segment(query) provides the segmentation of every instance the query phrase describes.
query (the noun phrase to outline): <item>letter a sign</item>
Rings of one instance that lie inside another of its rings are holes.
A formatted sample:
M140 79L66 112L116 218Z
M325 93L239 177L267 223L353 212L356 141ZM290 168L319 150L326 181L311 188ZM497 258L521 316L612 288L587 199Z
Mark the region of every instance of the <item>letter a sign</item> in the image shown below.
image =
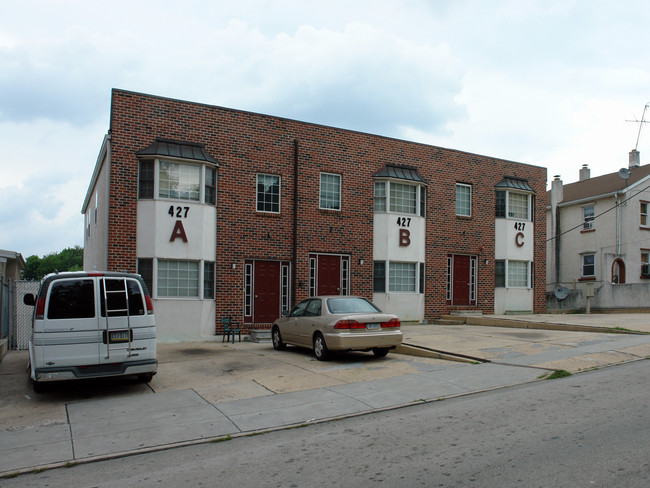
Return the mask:
M175 240L175 239L180 238L187 244L188 240L181 220L177 220L176 222L170 238L170 242L176 241Z

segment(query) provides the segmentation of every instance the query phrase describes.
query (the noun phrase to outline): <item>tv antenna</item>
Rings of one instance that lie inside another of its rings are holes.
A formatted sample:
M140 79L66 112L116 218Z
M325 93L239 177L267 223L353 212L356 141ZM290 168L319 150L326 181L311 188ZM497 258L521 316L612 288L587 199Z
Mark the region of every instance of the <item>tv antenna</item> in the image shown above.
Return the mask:
M647 124L650 123L650 121L646 121L645 118L645 114L647 109L650 108L650 102L644 106L644 108L643 113L641 119L642 120L627 120L627 122L634 122L639 124L639 130L638 132L636 144L634 150L636 151L638 147L638 144L642 127L643 127L643 124Z

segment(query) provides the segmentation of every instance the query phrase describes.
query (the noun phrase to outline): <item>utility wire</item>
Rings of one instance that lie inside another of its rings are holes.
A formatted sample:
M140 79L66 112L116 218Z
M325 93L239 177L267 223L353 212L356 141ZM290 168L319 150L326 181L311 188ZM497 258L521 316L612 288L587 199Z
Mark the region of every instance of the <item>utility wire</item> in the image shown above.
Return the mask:
M639 194L646 190L650 189L650 185L640 190L626 199L618 203L612 207L606 210L595 216L594 216L593 220L595 220L599 217L613 210L627 202L633 198L634 198ZM584 226L584 222L574 227L567 230L557 235L547 239L546 242L548 242L554 239L561 237L561 236Z

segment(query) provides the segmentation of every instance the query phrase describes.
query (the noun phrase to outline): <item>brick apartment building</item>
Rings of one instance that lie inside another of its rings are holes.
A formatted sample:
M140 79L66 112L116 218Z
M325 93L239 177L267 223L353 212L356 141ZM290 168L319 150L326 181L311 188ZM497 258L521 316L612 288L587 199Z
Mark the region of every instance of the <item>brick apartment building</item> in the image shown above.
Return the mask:
M248 329L267 328L278 315L303 298L318 294L351 294L364 296L406 321L429 321L455 310L476 310L484 313L543 312L545 305L545 168L390 138L259 114L113 89L109 131L104 140L82 209L85 219L84 269L137 271L146 279L154 298L159 334L163 339L190 339L219 334L222 317L232 316Z

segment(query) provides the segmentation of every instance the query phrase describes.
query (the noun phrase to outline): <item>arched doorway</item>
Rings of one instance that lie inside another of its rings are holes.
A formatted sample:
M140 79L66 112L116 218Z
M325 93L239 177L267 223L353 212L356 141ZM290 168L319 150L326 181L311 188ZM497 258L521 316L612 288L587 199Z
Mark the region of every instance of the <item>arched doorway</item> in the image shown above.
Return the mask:
M624 284L626 279L625 272L625 265L622 259L616 258L613 262L612 266L611 281L614 284Z

